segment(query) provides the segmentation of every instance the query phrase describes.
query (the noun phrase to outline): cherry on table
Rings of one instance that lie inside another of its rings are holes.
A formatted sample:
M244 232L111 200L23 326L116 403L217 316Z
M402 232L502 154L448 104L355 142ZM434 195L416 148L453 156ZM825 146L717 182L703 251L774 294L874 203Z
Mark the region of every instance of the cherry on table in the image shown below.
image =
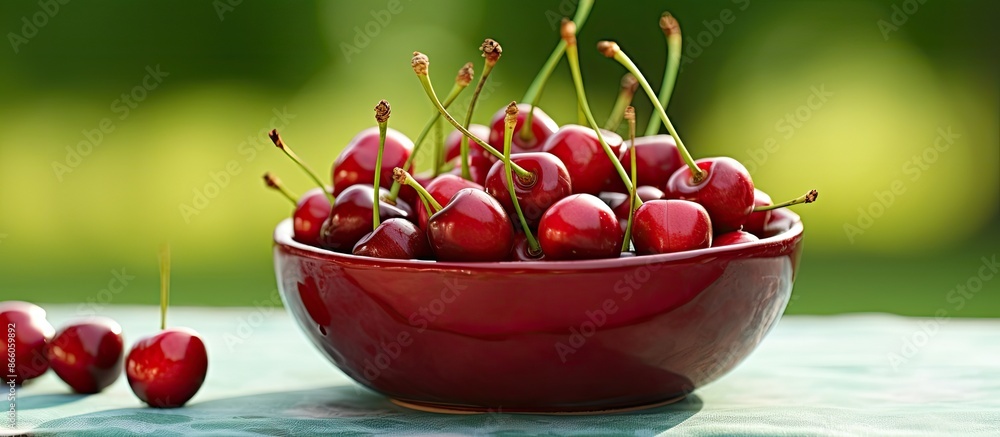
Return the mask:
M587 194L575 194L564 198L555 203L543 214L538 227L539 241L543 252L549 260L576 260L620 257L623 236L623 232L614 213L609 206L595 196Z
M47 355L52 370L77 393L87 394L98 393L115 382L123 370L124 343L121 326L113 320L103 317L97 317L92 319L76 322L64 327L57 332L48 346Z
M13 352L15 359L12 373L6 358L3 367L4 381L13 380L15 384L19 384L42 375L50 367L46 354L47 345L54 334L54 328L46 319L46 311L35 304L19 301L5 301L0 303L0 325L5 330L4 339L8 340L13 339L14 350L8 352ZM9 344L4 349L9 349Z

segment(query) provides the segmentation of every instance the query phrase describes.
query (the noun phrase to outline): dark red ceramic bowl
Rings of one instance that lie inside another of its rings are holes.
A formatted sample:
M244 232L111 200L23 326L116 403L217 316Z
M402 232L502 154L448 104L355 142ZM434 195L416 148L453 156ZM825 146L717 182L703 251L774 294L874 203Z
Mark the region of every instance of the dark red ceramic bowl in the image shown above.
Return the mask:
M277 280L286 306L311 341L341 370L358 382L407 406L434 410L481 411L500 408L506 412L578 412L623 409L656 405L676 400L723 375L747 357L774 326L788 303L801 249L803 227L797 214L777 209L783 232L757 242L671 254L590 261L463 263L377 259L329 252L293 241L291 220L284 220L274 231Z

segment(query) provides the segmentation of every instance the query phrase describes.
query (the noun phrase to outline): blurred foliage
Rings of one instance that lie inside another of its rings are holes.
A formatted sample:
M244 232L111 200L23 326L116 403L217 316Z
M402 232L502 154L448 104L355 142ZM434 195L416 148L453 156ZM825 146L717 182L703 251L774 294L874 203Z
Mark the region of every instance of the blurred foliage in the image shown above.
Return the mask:
M510 100L518 100L556 42L558 17L572 14L575 1L482 3L437 0L350 2L168 2L42 2L0 3L0 26L12 46L0 49L0 110L6 133L0 148L0 297L49 302L93 301L119 268L137 277L112 303L156 303L156 246L163 240L174 244L174 301L178 304L247 305L267 299L274 288L270 248L272 227L291 212L287 201L263 189L259 175L275 170L293 190L304 191L312 184L261 135L274 121L299 154L325 173L341 148L361 129L374 125L371 108L382 97L393 103L392 127L415 136L431 110L408 64L414 49L430 55L432 80L443 93L466 60L482 68L477 47L485 36L502 42L505 54L491 77L492 91L483 96L474 120L482 123ZM599 39L617 39L657 88L665 61L665 44L656 19L667 8L682 21L686 61L668 112L696 156L730 155L748 164L758 186L783 200L815 187L821 191L819 203L798 209L807 224L807 247L790 312L884 311L929 315L946 304L948 290L977 272L980 257L995 254L999 235L1000 185L997 30L992 22L1000 8L995 1L822 1L694 1L598 3L579 37L584 75L593 109L600 119L610 110L623 69L591 49ZM575 100L567 67L562 64L545 90L542 107L560 123L575 122ZM987 282L985 291L957 316L1000 316L997 282ZM960 135L950 146L932 152L940 127ZM155 88L134 90L157 66L165 74ZM641 95L635 100L641 129L652 109ZM97 143L85 157L67 156L81 141ZM122 93L145 97L128 108ZM809 97L825 90L824 101Z

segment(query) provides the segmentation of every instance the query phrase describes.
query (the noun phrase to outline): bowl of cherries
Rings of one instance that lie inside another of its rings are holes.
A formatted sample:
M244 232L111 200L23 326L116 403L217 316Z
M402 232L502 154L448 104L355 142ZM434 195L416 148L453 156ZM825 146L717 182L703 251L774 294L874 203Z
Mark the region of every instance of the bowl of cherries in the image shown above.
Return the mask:
M579 66L576 34L593 2L581 1L575 19L562 22L561 40L522 101L499 109L488 126L470 124L478 95L503 50L490 38L480 46L485 65L463 120L454 118L447 108L473 80L472 63L462 66L446 99L440 101L430 82L430 57L415 51L410 64L435 110L415 141L388 126L391 108L384 99L375 108L376 125L355 136L332 164L332 185L310 169L275 130L270 135L275 145L310 174L318 187L298 197L269 172L263 179L295 204L292 217L281 222L273 234L276 277L284 303L310 341L341 370L361 384L413 409L448 412L504 411L538 413L580 413L641 408L673 402L726 373L747 357L776 323L788 303L802 247L803 223L787 206L815 201L816 191L780 204L755 187L745 166L728 156L693 159L664 111L676 76L680 46L679 25L669 13L660 17L670 54L663 87L657 95L623 50L614 42L600 41L597 49L629 70L607 123L599 127L589 107ZM568 60L583 124L558 124L536 106L541 88L563 55ZM414 174L415 158L433 126L446 122L456 131L433 141L431 170ZM637 138L631 99L640 87L655 107L647 134ZM628 134L615 133L624 119ZM656 134L665 125L669 135Z

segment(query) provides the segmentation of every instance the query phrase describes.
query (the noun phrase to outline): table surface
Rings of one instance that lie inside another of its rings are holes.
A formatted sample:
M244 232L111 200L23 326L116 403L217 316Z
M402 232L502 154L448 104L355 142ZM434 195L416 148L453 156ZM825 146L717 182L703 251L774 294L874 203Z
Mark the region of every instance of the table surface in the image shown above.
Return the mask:
M351 381L314 349L282 308L265 305L253 308L173 308L168 323L197 329L207 341L210 363L205 385L185 408L165 410L146 408L130 391L124 376L99 395L74 395L51 371L17 391L17 428L4 421L0 434L71 432L76 435L189 434L247 435L380 434L407 435L662 435L1000 435L1000 320L918 319L881 315L857 315L826 317L784 317L756 352L732 372L677 404L638 412L591 416L546 416L497 413L461 416L415 412L395 405ZM111 306L103 313L122 324L128 345L135 339L156 332L159 311L153 307ZM48 306L49 320L57 327L77 317L76 306Z

